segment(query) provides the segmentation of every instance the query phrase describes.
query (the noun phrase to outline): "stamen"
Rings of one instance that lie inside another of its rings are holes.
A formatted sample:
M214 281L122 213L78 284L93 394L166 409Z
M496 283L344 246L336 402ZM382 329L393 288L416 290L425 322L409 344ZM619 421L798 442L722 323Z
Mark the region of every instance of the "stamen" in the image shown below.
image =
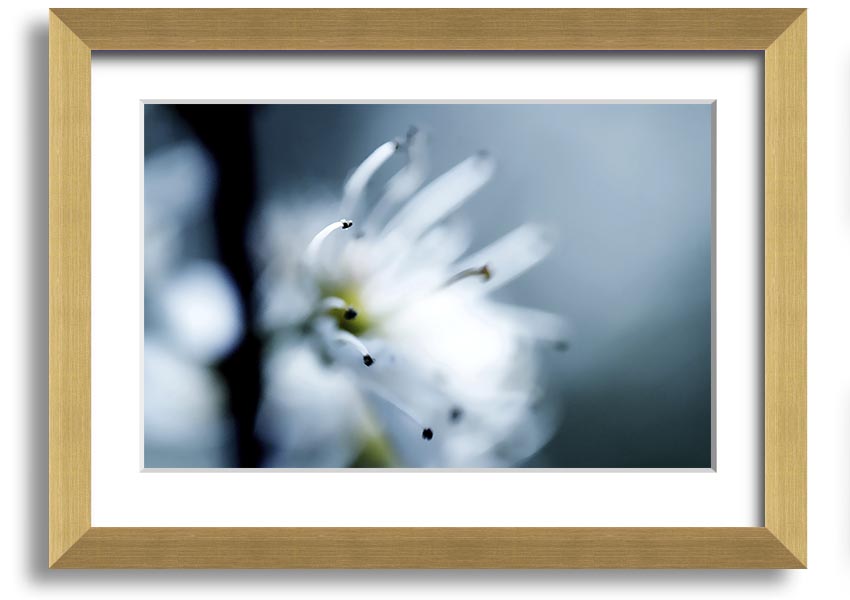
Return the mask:
M484 282L489 281L492 275L488 265L486 264L479 267L468 268L463 270L451 277L445 282L444 287L449 286L457 282L470 277L481 277Z
M335 231L348 229L353 226L353 220L341 219L330 224L325 227L318 233L314 236L308 245L305 254L305 261L309 264L314 263L325 240Z
M453 407L450 412L449 416L451 421L455 423L459 421L463 415L462 409L458 407Z
M550 245L541 229L533 225L524 224L461 262L459 266L474 266L485 261L489 264L495 265L497 270L493 272L492 282L486 287L486 292L493 292L521 275L546 257L550 249Z
M344 186L343 197L340 207L340 214L354 215L358 204L364 195L365 189L371 179L381 166L389 160L400 148L400 143L396 141L388 141L377 148L354 170Z
M342 311L344 320L353 320L358 314L356 310L342 299L338 297L329 296L323 299L320 305L320 312L325 313L337 311Z
M403 200L412 196L424 181L427 175L429 162L426 149L427 144L424 133L412 126L409 130L403 147L408 157L408 163L388 180L383 194L376 203L363 226L364 231L368 234L376 233L386 222L394 210Z
M362 355L364 364L368 367L372 365L375 361L364 344L354 335L346 331L340 330L336 335L335 339L340 342L350 345L359 351Z
M429 441L433 438L433 431L430 427L426 427L420 419L406 407L390 398L386 393L376 386L367 386L371 388L372 393L370 397L378 399L388 404L410 419L415 424L422 429L422 438Z

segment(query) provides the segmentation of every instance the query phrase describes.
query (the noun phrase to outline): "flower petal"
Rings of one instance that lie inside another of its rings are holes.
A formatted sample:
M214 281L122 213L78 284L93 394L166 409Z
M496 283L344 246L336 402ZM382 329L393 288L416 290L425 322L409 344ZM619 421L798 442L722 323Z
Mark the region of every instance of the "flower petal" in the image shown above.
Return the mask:
M468 268L473 268L487 265L490 272L490 279L486 286L476 286L483 293L488 293L498 289L521 275L545 258L550 251L551 247L547 241L541 228L534 225L524 224L504 236L495 242L472 255L459 261L457 270L461 271Z
M510 326L517 337L524 337L553 342L565 341L569 336L569 327L567 322L562 316L541 310L499 303L491 303L487 310L483 311L487 318L491 318L496 322Z
M405 145L409 162L387 182L384 193L364 221L364 231L370 235L375 233L383 227L395 208L403 201L412 196L423 183L428 173L429 165L426 135L418 130L412 130L408 135L408 139Z
M361 397L347 372L325 365L306 343L279 345L268 351L264 367L264 385L266 390L257 418L257 433L269 447L269 455L263 467L341 467L350 464L359 450L365 422L361 404Z
M417 239L427 230L459 207L485 184L488 182L494 170L494 162L487 154L479 153L467 159L434 180L415 195L387 225L383 230L386 235L400 236L409 239Z

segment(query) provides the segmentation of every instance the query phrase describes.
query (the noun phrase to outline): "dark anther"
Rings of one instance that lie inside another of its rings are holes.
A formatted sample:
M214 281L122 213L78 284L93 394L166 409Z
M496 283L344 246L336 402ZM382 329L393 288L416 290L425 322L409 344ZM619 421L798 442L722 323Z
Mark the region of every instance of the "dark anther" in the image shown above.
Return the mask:
M422 434L422 438L426 440L431 440L433 437L433 431L429 428L427 428L423 430Z
M351 220L342 220L342 229L347 229L353 226L353 221Z
M366 366L371 366L375 362L371 355L367 354L363 356L363 361Z
M348 307L344 312L343 316L345 320L350 320L354 319L357 316L358 312L351 307Z
M463 416L463 412L461 408L457 407L453 407L450 412L449 417L452 422L458 422L461 418Z

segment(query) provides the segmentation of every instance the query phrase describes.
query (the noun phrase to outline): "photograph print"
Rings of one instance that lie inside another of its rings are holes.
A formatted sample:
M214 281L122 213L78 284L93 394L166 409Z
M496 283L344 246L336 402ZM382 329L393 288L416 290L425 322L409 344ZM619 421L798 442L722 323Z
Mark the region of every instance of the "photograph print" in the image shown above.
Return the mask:
M714 103L655 102L243 104L148 103L144 105L144 313L143 466L147 469L334 469L363 468L712 469L712 307Z

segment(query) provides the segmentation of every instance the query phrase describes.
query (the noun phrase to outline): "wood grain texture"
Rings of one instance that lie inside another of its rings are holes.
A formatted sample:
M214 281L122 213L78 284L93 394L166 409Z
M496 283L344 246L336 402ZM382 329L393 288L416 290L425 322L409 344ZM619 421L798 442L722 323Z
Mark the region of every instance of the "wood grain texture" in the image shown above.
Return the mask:
M51 13L49 31L49 389L49 558L51 565L88 530L90 525L90 52L83 42Z
M797 559L764 528L286 528L93 528L55 566L66 568L467 568L763 568L799 567Z
M806 561L806 16L800 9L712 10L586 10L250 10L56 9L50 15L50 284L49 565L63 568L800 568ZM765 526L761 528L129 528L90 528L90 54L93 50L765 50Z
M798 9L388 9L55 9L56 14L94 50L591 50L764 50L801 14Z
M802 14L765 52L765 339L765 525L804 563L806 559L806 465L807 457L806 428L806 316L807 223L806 214L807 169L806 158L806 15Z

